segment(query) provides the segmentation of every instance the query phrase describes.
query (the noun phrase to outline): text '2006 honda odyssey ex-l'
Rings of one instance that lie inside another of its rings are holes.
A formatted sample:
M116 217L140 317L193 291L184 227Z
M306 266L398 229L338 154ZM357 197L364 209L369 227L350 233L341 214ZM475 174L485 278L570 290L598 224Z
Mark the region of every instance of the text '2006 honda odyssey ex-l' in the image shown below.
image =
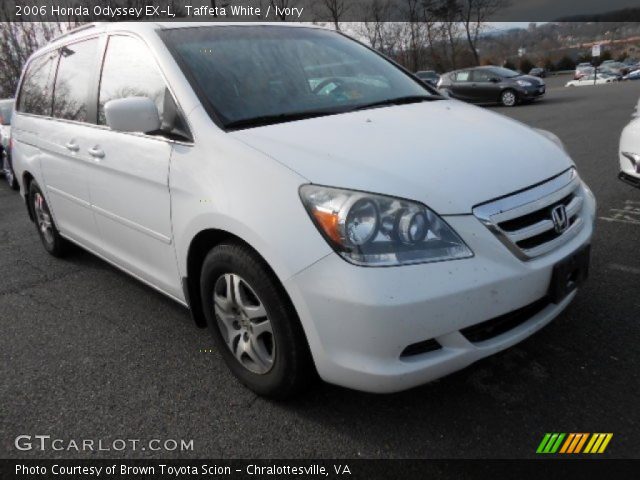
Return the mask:
M419 385L457 370L520 341L543 327L567 307L587 273L596 202L557 137L482 109L443 98L406 71L365 46L338 33L313 26L143 23L92 25L58 39L31 57L21 80L14 119L14 167L31 216L48 252L62 256L70 242L77 244L190 308L197 325L209 327L224 361L245 385L262 395L281 397L297 392L317 372L325 381L370 392L393 392Z

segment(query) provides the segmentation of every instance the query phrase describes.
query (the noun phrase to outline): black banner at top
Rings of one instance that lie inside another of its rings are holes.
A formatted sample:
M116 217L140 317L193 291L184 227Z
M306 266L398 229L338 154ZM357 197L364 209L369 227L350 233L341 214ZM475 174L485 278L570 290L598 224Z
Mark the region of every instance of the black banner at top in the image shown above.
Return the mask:
M102 0L1 0L0 5L0 21L18 22L49 21L62 22L125 21L274 22L278 21L331 23L344 22L418 22L468 20L473 21L498 22L598 21L605 22L640 21L640 6L637 0L515 0Z

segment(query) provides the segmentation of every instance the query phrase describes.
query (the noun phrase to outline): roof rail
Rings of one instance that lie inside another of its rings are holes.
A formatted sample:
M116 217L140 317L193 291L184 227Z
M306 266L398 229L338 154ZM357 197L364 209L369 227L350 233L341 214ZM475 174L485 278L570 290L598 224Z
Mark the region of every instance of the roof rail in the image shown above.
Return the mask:
M57 41L61 39L79 32L90 29L90 28L94 28L97 26L97 22L92 22L90 23L81 25L65 32L60 35L53 38L50 42L52 43Z

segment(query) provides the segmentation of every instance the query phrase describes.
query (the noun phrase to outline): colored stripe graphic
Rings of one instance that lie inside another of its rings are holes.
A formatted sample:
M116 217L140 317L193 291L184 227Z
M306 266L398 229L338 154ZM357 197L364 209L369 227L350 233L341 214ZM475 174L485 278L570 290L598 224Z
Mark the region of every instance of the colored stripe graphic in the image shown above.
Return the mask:
M581 436L582 436L573 453L577 454L580 453L589 435L588 433L582 433Z
M597 454L604 453L613 435L612 433L594 433L585 450L584 453L588 453L592 454L599 453Z
M558 450L561 444L561 443L565 436L565 433L560 433L555 443L551 449L549 453L556 453Z
M544 448L548 441L551 436L551 434L550 433L546 433L538 447L536 451L537 454L543 453Z
M564 433L546 433L538 447L535 453L549 454L553 454L557 452L566 434Z
M564 454L578 454L582 453L589 454L602 454L606 449L613 436L613 433L571 433L567 434L563 433L546 433L537 448L536 453L541 454L553 454L557 453Z
M581 440L582 438L582 434L578 433L576 433L573 441L569 447L567 451L568 454L574 453L575 450L578 444Z
M575 437L576 434L574 433L570 433L562 447L559 453L563 454L567 452L567 450L573 441Z

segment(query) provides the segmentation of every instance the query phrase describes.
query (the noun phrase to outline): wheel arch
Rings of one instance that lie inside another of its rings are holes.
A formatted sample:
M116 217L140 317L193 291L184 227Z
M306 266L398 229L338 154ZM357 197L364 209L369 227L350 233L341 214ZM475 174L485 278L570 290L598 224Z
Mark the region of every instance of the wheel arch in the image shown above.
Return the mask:
M33 223L35 220L35 216L29 201L29 191L31 183L35 180L34 176L30 172L25 170L22 175L22 179L23 193L25 203L30 219Z
M217 246L226 243L239 244L251 250L262 262L269 271L289 302L289 306L295 310L292 301L278 276L261 253L248 242L234 233L221 229L210 228L200 231L192 238L187 252L186 267L186 276L182 280L182 287L193 318L198 327L203 328L207 326L202 306L202 300L200 292L200 276L205 258L210 251Z

